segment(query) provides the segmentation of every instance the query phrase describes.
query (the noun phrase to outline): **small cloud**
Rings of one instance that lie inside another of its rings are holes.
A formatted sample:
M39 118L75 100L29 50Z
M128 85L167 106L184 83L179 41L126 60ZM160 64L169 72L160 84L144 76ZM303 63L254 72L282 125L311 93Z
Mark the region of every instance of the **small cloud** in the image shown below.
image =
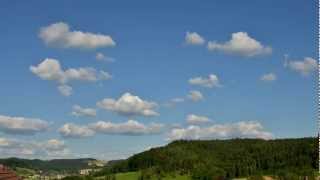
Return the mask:
M177 128L173 129L169 132L167 140L171 141L176 140L184 139L188 140L199 139L203 140L216 139L239 138L253 138L270 139L274 136L269 132L264 130L264 128L259 122L251 121L240 121L240 122L228 124L216 124L209 126L205 127L201 127L193 125L191 125L185 128Z
M62 85L58 86L58 91L64 96L68 96L72 95L72 87L67 85Z
M103 80L107 80L112 79L112 75L109 73L105 71L103 71L101 70L99 74L99 75L98 79Z
M204 116L201 116L193 114L189 114L186 119L187 123L193 125L198 125L207 123L211 121L208 117Z
M138 116L136 115L145 116L156 116L160 114L154 110L158 106L156 102L146 101L142 99L138 96L133 95L129 93L125 93L117 100L118 99L107 98L97 102L97 106L100 108L112 111L125 116Z
M76 31L70 31L70 29L69 25L63 22L58 22L45 27L42 27L40 30L39 36L47 45L55 47L67 48L90 49L95 49L97 48L115 46L116 44L112 38L111 37L111 36L100 34L96 34L88 32Z
M192 90L192 92L191 90L187 96L187 98L193 101L193 102L197 102L203 100L204 98L201 92L200 91Z
M96 59L99 60L104 60L105 59L105 55L102 53L97 53L96 55Z
M115 62L115 59L107 56L102 53L98 52L98 54L97 52L95 58L99 61L111 62Z
M287 67L294 71L295 71L301 74L302 75L306 76L313 72L317 70L318 65L316 60L310 57L306 57L302 60L300 60L286 61L285 67Z
M150 125L145 125L136 121L132 120L128 120L127 122L121 123L116 124L116 123L101 121L91 124L88 126L93 130L98 133L109 134L128 135L141 135L158 134L160 133L163 126L162 124L151 123Z
M228 41L224 43L218 43L214 41L209 41L207 46L208 50L213 51L220 51L228 54L241 55L239 56L251 57L260 55L264 55L271 54L272 52L272 48L268 46L263 45L258 41L249 36L246 32L236 32L238 33L233 33L231 39Z
M32 135L36 133L47 131L49 126L49 123L40 119L29 118L21 117L13 117L0 115L0 131L4 133L9 134Z
M72 93L72 87L65 84L74 81L78 81L93 82L112 79L111 78L113 77L108 72L102 71L98 71L95 69L91 67L70 68L65 70L63 70L58 60L49 58L47 58L44 60L39 64L35 66L30 66L30 71L37 76L43 80L54 81L55 81L59 84L58 89L62 95L66 96L70 96Z
M64 142L65 141L63 141L56 139L51 139L49 140L44 144L46 149L50 151L60 151L66 148L66 146Z
M39 157L47 159L50 158L50 159L55 158L62 158L66 157L70 155L70 151L67 147L63 141L56 139L51 139L43 141L31 141L21 140L9 138L0 138L0 151L3 156L15 157L26 158L39 158Z
M189 84L194 85L196 85L209 88L215 87L219 87L222 85L220 85L218 76L215 75L215 74L211 74L207 77L209 78L201 77L197 77L189 79Z
M73 109L71 114L75 116L81 117L79 116L95 117L96 115L96 110L92 108L84 108L78 105L74 105L72 109Z
M197 33L195 32L186 32L185 41L186 44L193 45L203 45L205 43L205 39Z
M30 71L34 74L41 78L41 79L46 80L56 81L61 84L64 84L71 81L94 81L110 79L110 75L106 72L102 71L98 72L93 68L89 67L71 68L64 70L62 69L59 61L55 59L48 58L44 60L41 63L36 66L30 66Z
M260 80L267 82L274 81L278 78L277 77L276 74L272 73L267 73L269 74L265 74L261 76Z
M92 136L96 133L88 127L86 126L79 126L71 123L67 123L63 125L58 131L63 137L68 138L83 138Z

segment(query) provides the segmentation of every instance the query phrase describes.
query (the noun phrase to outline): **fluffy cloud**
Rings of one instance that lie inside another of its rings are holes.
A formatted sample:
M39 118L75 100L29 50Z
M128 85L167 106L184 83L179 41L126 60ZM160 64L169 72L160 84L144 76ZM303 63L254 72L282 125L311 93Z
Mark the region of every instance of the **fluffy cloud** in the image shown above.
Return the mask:
M149 101L146 101L137 96L135 96L129 93L124 93L118 100L109 98L104 99L98 102L97 101L97 106L103 109L109 110L117 113L121 115L130 116L134 116L138 115L143 116L155 116L159 115L155 110L156 106L157 108L157 103Z
M70 31L70 28L68 24L61 22L57 23L55 23L50 25L46 27L42 27L40 30L39 36L47 45L57 47L68 48L91 49L99 48L102 47L115 46L116 44L110 36L101 34L95 34L87 32L77 31Z
M207 123L211 121L208 117L204 116L201 116L193 114L189 114L186 119L187 123L190 124L194 125Z
M36 66L30 66L30 71L44 80L51 80L56 81L62 84L66 83L70 81L93 81L110 79L111 77L108 73L103 71L97 72L94 68L88 67L81 67L77 69L73 68L68 69L64 71L61 67L59 60L47 58L38 65Z
M98 61L113 62L115 61L115 59L107 56L102 53L98 52L98 54L97 52L95 57Z
M201 77L197 77L189 79L189 84L193 85L197 85L199 86L211 88L214 87L218 87L222 86L220 85L218 77L214 74L211 74L207 77L209 78Z
M1 138L0 136L0 148L5 148L16 147L17 145L17 143L8 139L4 138Z
M68 138L83 138L92 136L96 133L88 127L86 126L81 126L70 123L67 123L63 125L58 131L63 137Z
M45 148L49 151L60 151L66 148L66 146L64 142L56 139L51 139L49 140L44 144Z
M190 100L194 102L197 102L203 100L204 98L203 94L200 91L192 90L184 97L174 98L164 104L164 106L169 107L173 107L179 103L182 103L188 100Z
M62 70L62 69L58 60L48 58L43 61L37 66L30 66L30 71L44 80L52 80L60 82L60 83L64 83L66 80L64 73Z
M116 123L101 121L94 123L89 125L91 129L98 133L108 134L137 135L153 134L157 134L160 133L163 126L162 124L151 123L149 126L145 125L133 120L128 120L127 122L121 123L116 124Z
M112 75L105 71L100 70L102 71L99 72L99 75L97 79L104 80L108 80L112 78Z
M30 158L34 157L39 158L39 157L44 158L59 158L64 157L70 153L69 149L66 146L64 142L57 139L52 139L45 141L29 141L23 140L11 139L0 137L0 152L2 156L10 156L26 158Z
M259 55L263 55L272 53L272 48L268 46L263 45L258 41L249 36L246 32L238 32L232 34L231 40L228 41L224 43L219 43L211 41L208 42L208 44L207 48L211 51L221 51L229 54L233 54L242 56L251 57Z
M205 39L198 34L199 33L193 32L187 32L185 38L186 45L187 44L194 45L203 45L205 43Z
M317 70L317 61L314 59L310 57L305 57L304 60L292 61L286 62L285 67L288 67L293 70L300 73L300 74L304 75L308 75L312 72Z
M188 98L194 102L197 102L203 100L204 98L201 92L199 91L192 90L192 92L191 90L187 96L187 98Z
M72 113L71 114L75 116L82 116L95 117L96 115L96 110L91 108L82 108L82 107L78 105L74 105L72 109L73 109Z
M171 130L168 135L168 140L189 139L214 139L237 138L257 138L268 139L272 138L272 134L269 132L265 131L263 127L259 122L249 121L241 121L243 122L239 122L230 124L217 124L207 127L203 127L195 126L191 125L186 128L176 128Z
M62 126L58 131L63 137L68 138L83 138L92 136L96 134L97 133L105 134L124 135L130 135L135 136L144 135L157 134L161 133L163 126L162 124L152 123L148 125L143 124L138 122L134 120L128 120L127 122L119 123L115 123L107 121L100 121L86 125L75 125L77 124L68 123Z
M49 125L49 123L45 121L38 119L29 118L21 117L12 117L0 115L0 131L1 131L8 134L19 134L32 135L36 133L45 131L48 129Z
M48 58L44 60L41 63L36 66L30 66L30 71L34 74L38 76L40 78L44 80L55 81L59 83L58 89L61 94L65 96L70 96L72 93L72 88L71 86L65 84L71 81L87 81L92 82L100 80L107 80L112 78L112 77L108 72L102 71L97 71L93 68L89 67L71 68L64 70L62 68L59 61L55 59Z
M72 87L67 85L61 85L57 87L59 92L64 96L70 96L72 93Z
M105 55L102 53L96 53L96 58L97 60L101 60L105 59Z
M267 73L269 74L265 74L261 76L260 80L265 81L275 81L277 78L276 74L272 73Z

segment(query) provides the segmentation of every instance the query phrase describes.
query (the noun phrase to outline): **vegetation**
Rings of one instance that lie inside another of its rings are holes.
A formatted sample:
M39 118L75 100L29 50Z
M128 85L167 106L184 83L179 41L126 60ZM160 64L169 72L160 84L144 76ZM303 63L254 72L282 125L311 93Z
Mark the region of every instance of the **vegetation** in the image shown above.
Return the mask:
M137 171L139 172L131 172L112 174L108 175L99 177L95 179L102 180L140 180L144 179L157 180L160 178L158 177L150 171L151 174L144 174L144 172ZM161 177L162 180L190 180L190 177L186 175L168 174L164 175L166 176Z
M69 172L76 172L81 169L88 168L88 162L93 160L95 159L61 159L47 160L49 161L35 159L33 160L26 159L12 158L8 158L6 159L0 159L0 164L3 164L15 170L18 170L22 168L35 170L39 170L48 172L53 171L62 172L60 171Z
M267 175L270 180L270 178L284 180L298 180L303 179L308 176L311 179L320 174L316 174L318 162L318 142L316 138L301 138L297 139L281 139L273 140L251 139L211 140L196 140L190 141L182 140L173 142L164 147L155 148L135 155L125 160L112 161L100 171L88 176L70 176L63 179L66 180L160 180L189 180L193 179L198 180L218 180L238 178L244 178L248 180L263 180ZM88 162L95 159L61 159L45 161L39 160L32 160L13 158L7 159L0 159L0 163L12 168L20 175L26 176L31 175L39 171L52 172L60 172L72 175L78 174L78 170L89 168Z
M126 160L113 165L96 174L98 176L123 172L137 171L141 172L139 179L165 178L169 174L187 175L193 179L199 179L203 180L210 179L222 179L238 177L249 177L249 179L261 179L262 175L271 175L283 179L298 179L307 176L312 177L317 168L318 157L317 138L301 138L299 139L284 139L272 140L250 139L216 140L200 141L201 140L191 141L176 141L164 147L156 148L135 155Z

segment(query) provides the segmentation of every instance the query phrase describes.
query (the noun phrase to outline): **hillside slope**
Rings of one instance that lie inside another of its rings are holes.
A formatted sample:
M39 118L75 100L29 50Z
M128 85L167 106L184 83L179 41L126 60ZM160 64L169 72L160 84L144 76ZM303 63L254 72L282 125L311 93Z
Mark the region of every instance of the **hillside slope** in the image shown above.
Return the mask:
M273 175L293 175L300 176L313 174L317 168L318 157L317 142L317 138L302 138L298 139L283 139L273 140L249 139L215 140L202 141L198 140L190 141L175 141L164 147L156 148L135 155L124 161L104 170L99 174L108 173L124 172L133 171L150 171L157 174L173 172L190 175L195 179L200 178L217 176L222 177L247 177L253 175L260 175L264 174Z
M12 158L9 158L5 159L0 159L0 164L3 164L9 167L14 169L18 167L21 168L26 168L35 170L50 171L77 171L80 169L87 168L88 166L88 162L93 160L95 159L63 159L43 160L35 159L31 160L27 159Z

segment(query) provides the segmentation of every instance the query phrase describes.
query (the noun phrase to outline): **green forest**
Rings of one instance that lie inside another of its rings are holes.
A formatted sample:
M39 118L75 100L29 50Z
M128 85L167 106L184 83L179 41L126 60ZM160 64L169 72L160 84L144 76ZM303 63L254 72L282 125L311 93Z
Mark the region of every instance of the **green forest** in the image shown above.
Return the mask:
M49 171L55 171L62 172L60 171L69 172L79 172L77 171L84 168L88 168L88 162L93 160L95 159L55 159L51 160L29 159L11 158L8 158L6 159L0 159L0 164L6 165L7 166L13 169L20 168L25 168L34 170Z
M114 179L114 174L128 172L140 172L139 179L150 179L154 177L158 179L168 176L168 174L181 176L186 175L192 179L206 180L213 179L227 179L243 177L250 177L257 180L266 175L274 177L278 179L301 179L307 176L312 178L316 176L318 160L318 143L316 138L301 138L297 139L279 139L273 140L251 139L212 140L182 140L173 142L164 147L156 148L137 154L125 160L108 167L93 176L104 176L108 179Z
M208 140L183 140L175 141L165 146L151 149L132 156L125 160L119 160L111 161L103 168L96 172L91 173L89 176L67 176L65 180L150 180L192 180L219 180L239 178L245 178L249 180L261 180L266 177L272 177L272 179L289 180L298 180L307 178L312 179L320 176L317 172L318 166L318 138L299 138L297 139L277 139L273 140L251 139ZM71 174L77 174L79 169L89 168L88 162L95 159L75 159L35 160L12 158L0 159L0 163L10 167L15 170L23 168L33 170L64 172Z

